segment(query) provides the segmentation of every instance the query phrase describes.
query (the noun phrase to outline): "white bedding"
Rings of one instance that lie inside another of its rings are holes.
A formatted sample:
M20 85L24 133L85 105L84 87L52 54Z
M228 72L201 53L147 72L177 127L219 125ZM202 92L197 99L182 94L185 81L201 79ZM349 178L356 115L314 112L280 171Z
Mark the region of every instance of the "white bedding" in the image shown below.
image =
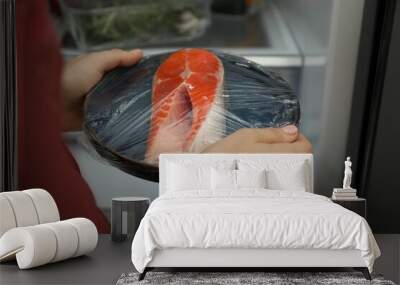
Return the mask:
M254 248L325 249L359 249L367 267L372 271L374 260L381 254L366 220L358 215L332 202L326 197L305 192L251 189L237 191L223 191L210 195L204 192L199 196L198 190L166 193L154 201L143 219L134 238L132 246L132 260L136 269L141 273L152 258L155 249L176 248Z

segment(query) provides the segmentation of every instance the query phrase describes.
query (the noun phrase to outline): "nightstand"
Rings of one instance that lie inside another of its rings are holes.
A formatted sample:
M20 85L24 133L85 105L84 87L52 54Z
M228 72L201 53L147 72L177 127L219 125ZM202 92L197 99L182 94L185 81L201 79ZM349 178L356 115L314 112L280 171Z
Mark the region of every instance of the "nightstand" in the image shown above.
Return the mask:
M146 212L150 204L150 199L146 197L121 197L112 199L111 220L112 220L111 227L111 233L112 241L122 241L133 238L138 228L140 223Z
M333 202L338 204L344 207L345 208L350 210L356 213L365 218L366 218L366 199L362 198L358 198L356 199L347 199L349 200L341 199L332 199Z

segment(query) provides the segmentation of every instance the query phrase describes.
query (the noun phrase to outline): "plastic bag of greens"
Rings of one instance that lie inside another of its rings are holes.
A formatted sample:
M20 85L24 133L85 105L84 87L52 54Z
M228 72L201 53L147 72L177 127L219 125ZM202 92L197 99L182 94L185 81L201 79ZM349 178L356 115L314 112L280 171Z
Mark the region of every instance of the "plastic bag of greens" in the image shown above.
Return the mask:
M151 44L170 43L192 39L201 36L210 22L209 1L205 0L154 0L150 1L132 0L92 0L88 1L74 0L59 0L63 9L65 18L75 42L80 49L99 49L111 47L141 46Z

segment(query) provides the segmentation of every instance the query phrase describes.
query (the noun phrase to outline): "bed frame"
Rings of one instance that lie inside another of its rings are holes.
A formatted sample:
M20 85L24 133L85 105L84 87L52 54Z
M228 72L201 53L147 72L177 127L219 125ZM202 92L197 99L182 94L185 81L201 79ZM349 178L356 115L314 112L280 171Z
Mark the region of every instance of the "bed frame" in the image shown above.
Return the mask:
M156 268L203 268L207 269L228 268L238 271L245 271L250 269L281 268L289 269L302 268L328 268L326 269L349 267L362 272L367 281L372 279L359 250L340 250L318 249L268 249L230 248L218 249L212 248L208 249L186 248L171 248L169 249L156 250L152 260L145 269L139 276L139 280L143 280L147 272ZM160 176L159 195L163 194L166 190L165 188L167 177L166 171L168 162L188 158L203 161L214 161L222 159L236 159L253 157L259 159L277 159L304 160L309 166L308 176L310 182L306 191L313 192L313 158L311 154L162 154L160 157Z

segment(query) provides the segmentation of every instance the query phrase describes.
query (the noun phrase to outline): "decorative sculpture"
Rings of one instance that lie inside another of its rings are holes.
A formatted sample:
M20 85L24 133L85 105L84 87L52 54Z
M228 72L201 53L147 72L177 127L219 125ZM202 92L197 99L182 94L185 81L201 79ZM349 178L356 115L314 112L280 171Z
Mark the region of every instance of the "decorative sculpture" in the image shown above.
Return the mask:
M351 185L352 173L352 168L351 170L352 163L350 159L350 157L347 157L346 161L344 162L345 166L344 176L343 183L343 189L352 189Z

